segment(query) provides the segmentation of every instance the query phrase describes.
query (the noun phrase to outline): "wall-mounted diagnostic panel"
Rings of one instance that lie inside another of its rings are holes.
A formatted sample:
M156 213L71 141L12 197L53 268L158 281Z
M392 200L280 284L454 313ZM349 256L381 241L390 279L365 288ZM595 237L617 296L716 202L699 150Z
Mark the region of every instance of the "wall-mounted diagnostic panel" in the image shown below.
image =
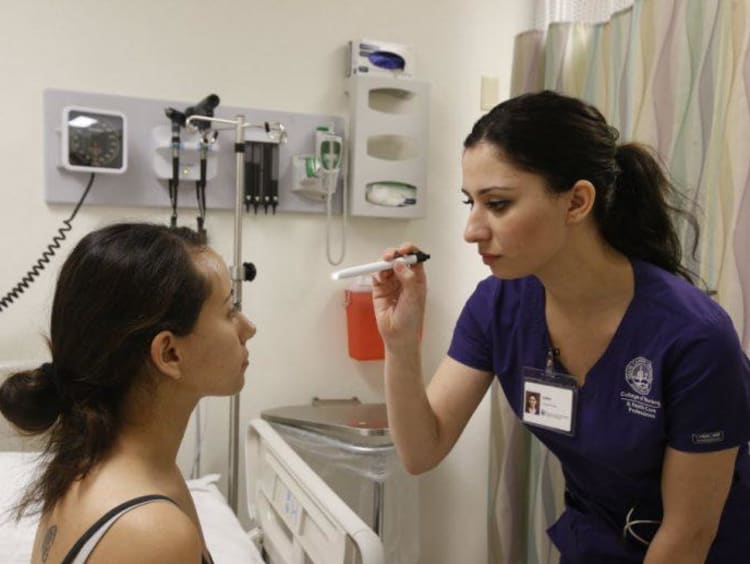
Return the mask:
M321 125L331 125L338 131L345 131L343 118L329 115L295 113L271 110L217 105L212 117L225 120L224 124L205 123L214 135L208 136L201 128L181 124L176 141L165 109L189 108L190 102L152 99L53 89L46 89L44 95L45 200L50 203L78 203L84 188L82 173L97 173L97 180L86 200L87 205L154 207L169 207L179 194L179 208L234 209L236 197L236 150L234 126L228 123L244 115L244 122L272 127L277 122L285 127L285 142L269 139L269 132L256 128L245 129L245 204L252 213L272 214L278 212L327 213L325 201L309 199L293 190L292 155L310 153L315 150L316 130ZM250 146L258 142L271 143L258 162L263 174L251 167L257 163ZM342 190L335 190L331 204L334 213L339 214L342 208ZM204 197L196 198L196 182L205 182Z

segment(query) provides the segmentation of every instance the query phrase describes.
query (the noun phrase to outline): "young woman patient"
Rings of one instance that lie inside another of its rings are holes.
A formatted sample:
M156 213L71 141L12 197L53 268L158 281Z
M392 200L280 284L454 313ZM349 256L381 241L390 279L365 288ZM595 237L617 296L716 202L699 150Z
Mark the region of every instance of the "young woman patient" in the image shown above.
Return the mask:
M236 394L242 387L249 356L245 344L255 333L255 327L233 304L229 272L223 260L188 229L133 223L112 225L88 234L79 242L61 269L53 302L49 343L52 360L35 370L11 375L0 388L0 412L24 433L45 433L44 467L19 503L18 514L42 512L34 544L32 563L211 563L192 500L175 458L191 413L202 396Z

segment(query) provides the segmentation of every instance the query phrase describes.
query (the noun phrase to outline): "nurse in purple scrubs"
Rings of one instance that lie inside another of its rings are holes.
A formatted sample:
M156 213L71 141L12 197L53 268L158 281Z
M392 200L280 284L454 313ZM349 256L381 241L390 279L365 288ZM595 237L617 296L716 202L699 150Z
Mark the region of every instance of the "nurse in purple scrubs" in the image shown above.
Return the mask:
M662 168L646 148L634 143L618 144L618 134L595 108L579 100L548 91L516 97L497 106L478 121L464 143L462 191L470 212L464 236L491 271L468 299L456 325L448 352L426 390L423 385L419 339L427 288L423 265L399 265L375 276L373 297L378 325L386 347L386 395L390 425L401 458L409 472L421 474L444 459L496 376L518 418L560 459L566 480L566 511L548 532L566 564L675 563L746 564L750 559L750 367L727 313L694 284L697 278L681 263L681 246L673 222L676 218L695 224L691 217L669 206L676 196ZM384 253L386 261L417 248L407 244ZM524 409L531 393L539 399L535 414Z

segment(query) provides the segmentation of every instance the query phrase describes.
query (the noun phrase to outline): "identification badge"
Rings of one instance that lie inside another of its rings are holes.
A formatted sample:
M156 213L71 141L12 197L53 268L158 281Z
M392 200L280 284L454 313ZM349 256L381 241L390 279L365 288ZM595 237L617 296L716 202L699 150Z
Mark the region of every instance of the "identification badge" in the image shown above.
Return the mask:
M578 390L576 380L568 374L528 367L524 367L523 406L522 420L528 424L571 436L575 436L575 419Z

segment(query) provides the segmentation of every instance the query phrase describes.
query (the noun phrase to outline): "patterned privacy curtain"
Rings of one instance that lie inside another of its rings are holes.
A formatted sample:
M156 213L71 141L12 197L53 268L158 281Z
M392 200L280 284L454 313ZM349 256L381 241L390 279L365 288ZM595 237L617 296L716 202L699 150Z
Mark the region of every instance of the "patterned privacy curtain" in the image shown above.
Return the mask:
M702 228L695 261L691 256L692 238L685 223L678 225L689 267L700 275L732 318L746 351L750 350L750 120L750 0L537 0L537 28L518 35L515 41L512 95L548 88L582 98L596 105L620 132L622 141L637 140L656 149L685 198L677 203L694 211ZM557 460L522 428L508 407L501 390L495 384L493 393L490 472L489 561L493 564L557 564L558 556L545 533L562 510L563 480Z

